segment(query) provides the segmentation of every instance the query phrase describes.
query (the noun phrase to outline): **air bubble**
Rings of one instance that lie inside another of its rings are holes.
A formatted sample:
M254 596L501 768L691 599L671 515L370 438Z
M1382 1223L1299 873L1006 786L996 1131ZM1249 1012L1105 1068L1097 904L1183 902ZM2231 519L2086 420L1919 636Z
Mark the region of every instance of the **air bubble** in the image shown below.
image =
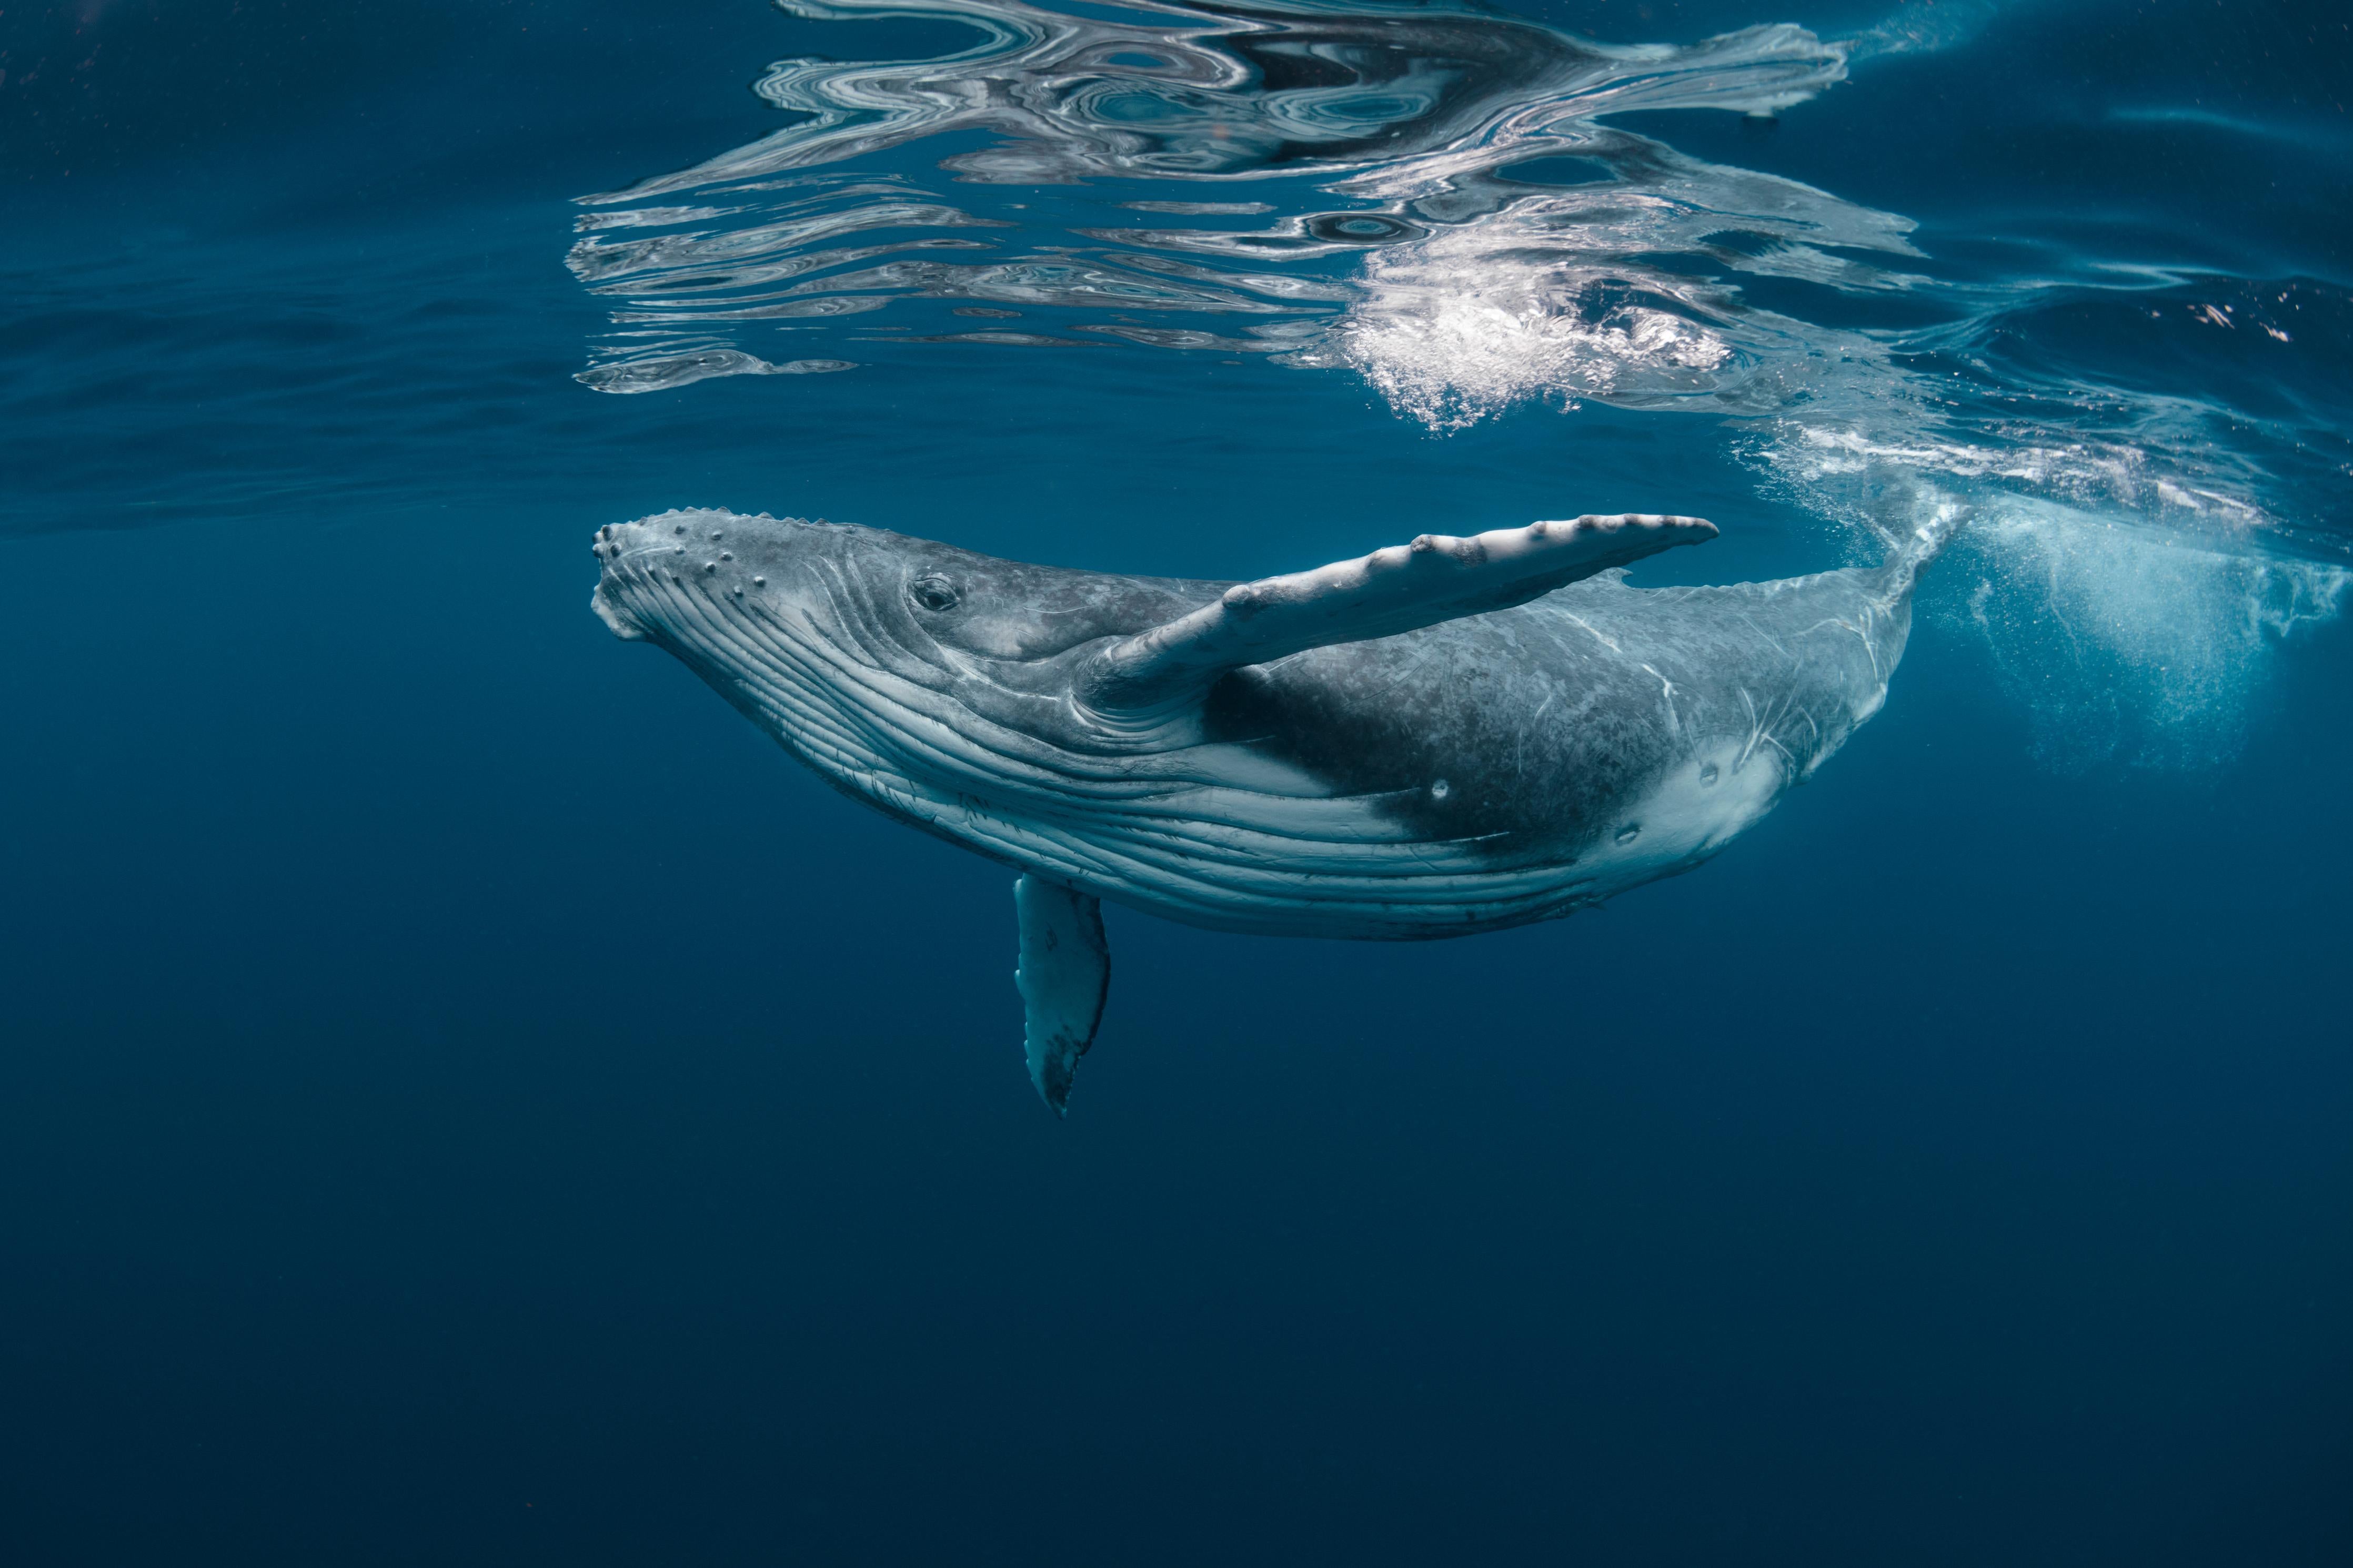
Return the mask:
M1615 837L1615 842L1621 846L1630 844L1640 836L1641 828L1639 825L1629 825L1620 830Z
M1717 782L1719 775L1719 768L1713 763L1708 763L1702 767L1699 773L1699 781L1703 786L1712 786Z
M1442 801L1448 798L1451 794L1451 784L1444 778L1434 782L1430 787L1430 795L1433 800Z

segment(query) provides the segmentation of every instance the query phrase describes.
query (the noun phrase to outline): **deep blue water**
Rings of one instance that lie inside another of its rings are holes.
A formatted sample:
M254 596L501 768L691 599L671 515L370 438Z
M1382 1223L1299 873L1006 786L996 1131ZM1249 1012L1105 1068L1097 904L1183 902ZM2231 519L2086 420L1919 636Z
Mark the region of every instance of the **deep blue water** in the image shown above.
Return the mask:
M1120 10L947 0L786 16L749 0L322 8L232 0L89 0L0 12L0 554L11 584L0 680L0 1556L19 1563L1366 1563L2337 1564L2353 1552L2353 1041L2345 1006L2353 536L2353 34L2336 7L2174 0ZM1725 531L1637 579L1739 582L1866 559L1924 507L1963 514L1883 714L1715 862L1560 924L1407 948L1216 936L1113 908L1114 993L1067 1122L1041 1109L1021 1070L1008 872L867 814L807 776L670 658L615 641L586 610L593 528L679 504L831 516L1034 561L1219 578L1298 569L1412 536L1624 508L1704 513Z

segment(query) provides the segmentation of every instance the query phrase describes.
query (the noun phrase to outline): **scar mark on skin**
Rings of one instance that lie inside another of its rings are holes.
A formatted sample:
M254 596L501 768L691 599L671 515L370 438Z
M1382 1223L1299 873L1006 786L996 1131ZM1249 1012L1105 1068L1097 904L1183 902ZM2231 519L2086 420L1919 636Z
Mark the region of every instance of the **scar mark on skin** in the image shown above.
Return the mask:
M1596 628L1580 617L1571 614L1564 613L1564 618L1586 630L1605 647L1614 653L1622 653L1622 649L1617 642Z

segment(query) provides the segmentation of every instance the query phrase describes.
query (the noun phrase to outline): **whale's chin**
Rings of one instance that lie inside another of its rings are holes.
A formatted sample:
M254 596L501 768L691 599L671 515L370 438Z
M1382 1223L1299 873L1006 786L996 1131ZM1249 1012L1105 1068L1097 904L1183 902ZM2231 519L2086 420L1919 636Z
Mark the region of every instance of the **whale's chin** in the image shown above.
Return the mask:
M605 584L601 583L592 594L591 608L600 620L618 637L624 640L645 640L647 634L624 607L607 595Z

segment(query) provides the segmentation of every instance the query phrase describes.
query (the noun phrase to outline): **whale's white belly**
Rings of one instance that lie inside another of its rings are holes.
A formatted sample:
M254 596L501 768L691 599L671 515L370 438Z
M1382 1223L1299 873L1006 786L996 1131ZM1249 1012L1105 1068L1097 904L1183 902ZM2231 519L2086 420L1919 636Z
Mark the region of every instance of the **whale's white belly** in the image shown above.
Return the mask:
M1251 760L1248 783L1190 784L1151 794L1104 798L1083 792L980 780L965 788L943 788L895 769L860 769L838 778L886 810L1009 865L1035 869L1103 897L1189 924L1264 934L1400 939L1444 936L1567 913L1704 860L1769 810L1789 777L1778 753L1730 739L1695 750L1620 812L1594 841L1551 853L1520 854L1492 837L1434 839L1419 835L1386 807L1388 796L1332 796L1309 774L1262 756Z

